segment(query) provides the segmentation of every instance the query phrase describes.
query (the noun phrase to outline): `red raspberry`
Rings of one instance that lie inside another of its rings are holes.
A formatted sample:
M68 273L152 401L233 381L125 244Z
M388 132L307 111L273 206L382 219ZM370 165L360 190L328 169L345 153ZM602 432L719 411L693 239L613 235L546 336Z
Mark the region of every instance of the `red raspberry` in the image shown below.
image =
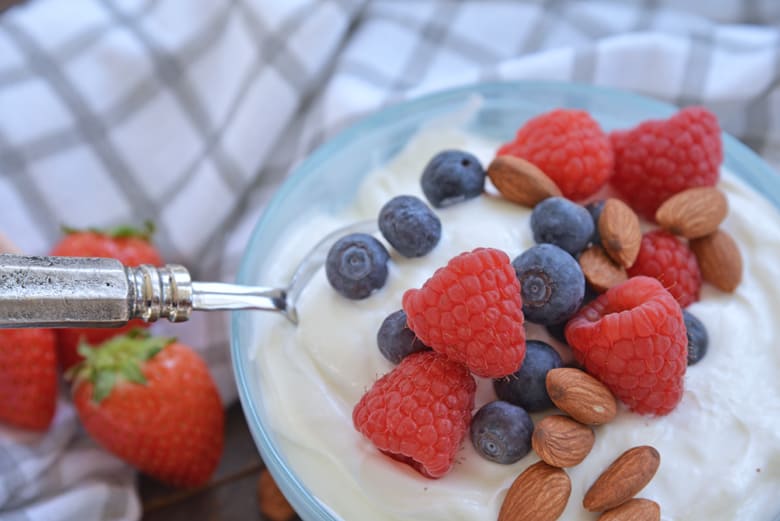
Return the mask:
M631 130L613 132L610 136L615 156L615 170L611 183L629 205L646 218L654 220L656 209L669 197L687 188L716 185L719 175L719 169L723 156L719 125L716 116L703 107L691 107L682 110L667 120L647 120Z
M655 278L638 276L612 288L581 309L567 324L565 334L576 358L588 372L600 380L623 402L632 410L641 414L665 415L672 411L682 398L687 351L687 335L680 306Z
M381 451L391 457L408 464L427 477L436 479L443 476L451 469L456 454L469 428L477 383L465 367L448 359L440 354L428 351L409 355L403 359L397 367L374 383L354 408L352 417L355 428L365 436Z
M528 121L518 130L515 140L502 146L498 151L498 155L508 154L523 158L534 164L547 174L557 185L565 197L575 200L583 199L597 192L609 180L613 167L613 155L608 137L593 118L586 111L569 109L558 109L543 114Z
M685 307L699 300L699 294L702 283L701 273L695 256L688 246L669 232L662 230L656 230L643 235L639 253L635 263L627 270L630 277L641 275L656 278L675 298L681 307Z
M508 256L504 252L494 249L478 248L471 252L463 253L451 259L447 265L437 270L421 289L410 289L403 295L402 304L410 328L424 344L466 366L478 376L496 378L506 376L518 370L525 356L525 336L520 285Z

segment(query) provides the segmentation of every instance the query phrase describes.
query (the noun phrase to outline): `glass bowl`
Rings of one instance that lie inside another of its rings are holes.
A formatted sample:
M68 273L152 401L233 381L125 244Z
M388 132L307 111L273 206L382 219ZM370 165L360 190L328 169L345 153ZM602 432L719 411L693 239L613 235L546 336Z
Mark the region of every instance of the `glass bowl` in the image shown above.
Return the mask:
M467 121L461 122L467 131L495 140L504 141L512 138L520 124L537 114L559 107L580 108L586 110L596 118L605 130L630 127L644 119L667 117L676 110L674 106L622 91L569 83L541 82L512 82L479 84L432 94L384 109L364 119L323 145L298 167L273 198L254 230L243 259L238 279L241 284L259 285L284 284L267 278L270 262L265 254L275 248L304 209L329 214L336 213L353 199L363 176L395 155L414 134L428 122L452 115L456 119L471 114ZM284 494L305 521L337 521L337 517L315 497L290 468L265 420L265 410L251 353L257 346L257 312L242 311L233 314L231 352L241 402L255 442L267 466ZM780 208L780 186L773 171L755 154L732 137L724 134L725 166Z

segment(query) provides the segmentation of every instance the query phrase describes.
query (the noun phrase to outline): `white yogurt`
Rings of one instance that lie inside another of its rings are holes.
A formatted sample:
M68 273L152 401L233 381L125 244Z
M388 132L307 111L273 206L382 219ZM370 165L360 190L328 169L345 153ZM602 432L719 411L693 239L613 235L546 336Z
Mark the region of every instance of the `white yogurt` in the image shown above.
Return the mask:
M332 291L321 269L301 296L299 307L300 325L296 327L277 316L258 316L258 330L263 332L255 355L258 381L272 430L291 467L321 502L345 521L494 521L510 484L525 467L539 460L533 452L516 464L504 466L481 459L466 437L452 472L437 481L425 478L407 466L382 455L352 427L351 410L377 377L393 369L376 348L376 331L387 314L400 309L403 291L421 285L437 268L459 253L481 246L502 249L512 258L534 244L529 225L530 211L494 197L484 196L436 212L443 223L443 238L431 254L419 259L405 259L392 251L388 284L368 299L351 302ZM581 505L586 490L615 457L632 446L649 444L661 453L660 471L639 495L659 502L663 521L774 520L780 513L780 353L776 343L780 333L777 314L780 309L780 216L774 207L725 170L719 187L727 194L731 211L723 227L737 239L745 260L743 280L735 294L724 294L705 283L700 301L688 308L705 323L711 340L707 357L687 371L683 401L670 415L661 418L641 416L622 409L613 423L596 428L596 444L583 463L569 470L573 492L561 520L571 521L595 520L598 515L585 512ZM374 218L385 201L398 194L420 195L419 175L431 156L444 148L462 148L474 153L487 164L497 146L453 131L423 133L389 164L367 176L354 206L337 217L317 216L291 232L288 243L276 251L277 261L267 280L284 281L289 277L290 259L297 259L328 231L361 219ZM490 381L478 379L477 407L495 398ZM530 325L528 338L550 340L543 328ZM537 421L547 413L534 415Z

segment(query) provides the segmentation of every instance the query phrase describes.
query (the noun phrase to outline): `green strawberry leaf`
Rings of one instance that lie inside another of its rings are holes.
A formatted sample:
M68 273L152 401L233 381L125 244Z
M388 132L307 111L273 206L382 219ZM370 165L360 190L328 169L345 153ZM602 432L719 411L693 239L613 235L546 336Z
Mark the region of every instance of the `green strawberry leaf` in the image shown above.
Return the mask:
M145 385L147 381L143 373L143 364L150 360L176 339L171 338L153 337L144 329L134 329L125 335L114 337L98 346L91 347L85 344L79 345L79 352L85 360L70 371L68 376L74 379L74 386L83 381L89 381L94 385L93 400L98 403L107 397L118 384L126 382L137 385Z
M154 222L150 220L145 220L142 228L126 225L120 225L112 228L104 229L93 227L82 229L72 227L65 225L60 226L63 234L68 235L76 233L89 232L95 233L117 239L120 238L138 238L147 242L151 241L156 229Z
M94 385L93 400L99 403L109 395L115 386L117 378L115 373L111 372L101 372L96 374L94 381Z

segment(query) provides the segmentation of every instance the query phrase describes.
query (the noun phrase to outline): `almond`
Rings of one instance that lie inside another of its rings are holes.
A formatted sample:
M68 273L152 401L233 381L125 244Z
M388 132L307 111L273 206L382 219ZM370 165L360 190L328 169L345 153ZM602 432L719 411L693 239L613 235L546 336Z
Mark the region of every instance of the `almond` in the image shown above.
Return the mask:
M660 507L656 502L646 499L631 499L620 506L603 513L598 519L598 521L660 521Z
M564 470L551 466L541 461L530 466L516 478L509 489L499 512L498 521L553 521L559 518L566 506L571 492L571 483L569 477Z
M532 437L532 447L542 460L554 467L571 467L580 463L590 452L595 441L595 435L591 428L563 415L552 415L544 418L536 424Z
M616 507L626 502L647 485L655 474L660 464L660 456L657 450L650 446L638 446L628 450L616 459L599 477L587 492L583 500L583 505L586 510L593 512L605 511Z
M627 205L618 199L610 198L605 203L598 221L598 227L602 245L611 258L626 268L631 267L635 261L640 249L642 236L638 215Z
M598 425L608 423L615 417L617 410L616 399L605 385L590 375L581 370L574 368L558 368L548 371L546 378L546 388L551 399L558 408L567 413L579 422L590 425Z
M503 155L495 158L488 167L487 174L500 193L507 199L518 204L532 208L538 203L549 197L562 195L556 184L540 169L524 159L508 155Z
M579 264L588 283L598 292L603 292L612 287L620 284L626 281L628 277L625 268L614 261L599 244L591 246L582 253L579 258Z
M691 240L689 244L697 259L703 279L720 289L727 292L733 292L741 282L743 267L742 257L739 249L733 238L723 230L719 230L707 236Z
M257 485L258 500L260 510L266 518L272 521L287 521L291 519L295 516L295 512L281 492L267 469L263 469L260 475Z
M724 194L715 187L698 187L685 190L674 195L665 201L656 211L655 218L660 226L674 234L690 239L701 237L708 235L716 231L728 213L728 203Z

